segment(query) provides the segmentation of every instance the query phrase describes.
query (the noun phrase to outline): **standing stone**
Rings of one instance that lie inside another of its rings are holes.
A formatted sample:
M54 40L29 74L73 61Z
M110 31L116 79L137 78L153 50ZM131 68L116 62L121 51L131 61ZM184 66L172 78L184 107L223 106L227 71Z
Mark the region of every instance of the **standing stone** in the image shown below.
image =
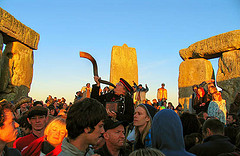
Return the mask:
M110 78L110 83L111 81L114 85L115 84L120 81L119 80L120 78L124 78L130 85L133 85L132 81L135 81L138 85L138 69L137 60L136 49L134 48L129 47L125 44L122 46L113 46L112 50L111 59Z
M227 103L227 108L229 108L230 104L233 103L235 96L239 91L240 93L240 50L233 50L235 51L231 51L223 53L219 60L218 64L217 81L218 86L222 89L222 95L223 99L225 99Z
M7 100L12 101L22 96L27 96L30 90L30 86L32 81L33 73L33 50L21 43L17 42L9 42L11 43L7 44L3 53L3 58L2 75L0 81L1 84L2 98L6 98Z
M212 79L214 79L214 73L213 68L211 62L205 59L189 59L185 61L184 61L180 64L179 71L178 85L179 91L179 102L183 107L185 111L189 109L189 99L193 92L192 90L192 86L195 84L197 84L197 85L205 81Z

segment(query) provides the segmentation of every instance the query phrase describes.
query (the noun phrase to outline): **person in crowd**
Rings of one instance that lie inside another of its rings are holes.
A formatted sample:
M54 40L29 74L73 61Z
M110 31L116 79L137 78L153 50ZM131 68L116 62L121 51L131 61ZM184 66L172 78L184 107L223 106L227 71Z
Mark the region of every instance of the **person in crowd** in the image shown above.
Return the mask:
M77 91L75 97L74 101L80 100L83 96L83 93L81 91Z
M190 135L192 133L201 133L201 124L197 117L197 115L193 114L188 113L190 112L184 112L180 117L182 123L183 131L183 136L185 137L186 135Z
M55 108L53 104L52 104L48 106L49 111L49 115L53 116L57 116L58 113Z
M213 94L213 101L210 102L208 109L208 114L209 116L218 118L219 120L225 124L226 124L226 116L227 112L226 105L226 101L222 99L221 93L219 92L217 92Z
M226 120L227 124L224 128L224 135L229 137L230 138L232 143L235 144L236 142L236 137L239 131L240 131L240 127L238 122L237 120L237 116L234 114L228 114L227 117L227 122Z
M174 106L173 106L172 102L168 102L167 110L168 109L174 110Z
M208 115L207 112L201 111L201 112L197 114L198 118L204 118L202 119L207 120Z
M98 141L102 136L105 131L104 130L104 121L107 117L107 113L105 109L102 105L101 103L94 99L90 98L86 98L81 101L78 101L72 105L67 115L66 123L67 123L66 127L68 132L68 137L63 140L61 148L62 148L62 152L58 155L61 156L89 156L93 154L94 154L93 150L89 148L91 144L92 145L96 145Z
M182 105L181 106L180 102L174 111L180 116L183 112Z
M143 103L144 100L146 100L146 94L149 90L148 86L146 85L148 84L145 84L145 88L141 86L143 85L141 84L138 85L133 81L134 86L136 90L136 92L135 99L137 103L136 102L137 105Z
M134 107L132 95L133 89L129 84L127 81L122 78L120 78L120 81L116 84L116 88L115 88L110 92L100 96L99 95L100 82L99 81L100 77L96 76L95 75L94 79L96 83L93 87L91 97L95 99L96 99L103 104L107 111L108 115L109 116L114 119L115 119L129 123L133 122L133 119Z
M167 106L167 102L165 101L163 101L161 106L159 106L159 110L162 110L167 108L166 104Z
M157 101L157 99L153 99L152 102L152 106L156 109L157 109L159 105Z
M160 104L161 107L162 103L162 102L167 100L167 89L165 89L165 85L163 82L161 85L161 89L160 87L157 91L157 97L158 101Z
M53 104L55 102L51 95L49 95L45 101L45 103Z
M196 114L201 113L199 112L204 111L206 112L208 108L208 105L206 103L207 101L205 92L204 88L200 87L197 89L197 94L194 100L194 104L193 107L196 111Z
M30 134L31 132L32 134L32 127L30 123L28 122L27 117L27 112L26 112L18 119L17 120L18 125L19 123L20 133L18 133L18 137L16 138L23 137Z
M33 107L38 106L44 107L43 106L43 102L41 101L36 101L33 103Z
M224 133L224 125L220 120L216 119L209 119L205 121L203 125L202 131L204 139L203 143L198 145L193 146L193 147L188 151L195 154L198 156L216 156L222 153L228 153L233 152L236 148L236 146L231 143L229 138L223 135Z
M147 104L140 104L136 107L134 115L134 123L133 123L135 127L135 139L134 148L136 149L148 147L151 147L152 144L151 139L151 132L152 120L157 111L155 108Z
M66 122L65 119L60 118L56 118L50 122L46 128L44 132L44 136L37 139L32 142L27 148L23 149L21 153L22 155L23 156L38 156L42 155L51 156L57 156L61 151L61 145L62 141L67 134L66 126Z
M47 108L45 108L40 106L36 106L32 108L31 108L28 113L27 115L27 119L30 124L31 124L32 128L32 133L23 137L18 138L13 144L13 147L19 150L20 152L32 142L38 138L43 136L44 135L44 131L48 120L48 112Z
M17 136L17 129L16 129L19 125L15 122L14 117L15 119L14 115L13 110L14 112L14 106L9 102L5 100L1 100L0 103L0 155L3 156L21 156L20 152L17 150L13 148L9 148L7 145L7 143L9 143L15 140Z
M125 131L124 127L127 124L121 121L114 121L110 119L108 119L104 121L104 126L105 132L103 135L105 142L104 146L95 152L103 156L120 156L118 155L124 156L128 156L130 152L129 150L124 149L125 137Z
M15 107L15 115L16 119L19 119L24 113L28 111L29 106L28 103L29 103L33 100L31 98L27 97L22 97L16 102Z
M185 148L188 152L190 148L194 146L202 143L203 138L201 134L199 133L192 133L188 135L187 134L184 138Z
M129 154L131 155L128 156L165 156L165 154L163 154L160 150L152 148L144 148L136 150Z
M239 112L240 108L240 92L238 92L235 97L234 102L230 104L230 106L229 113L236 114Z
M87 83L85 87L84 85L81 90L81 91L83 94L83 98L90 98L92 90L91 86L90 88L90 83Z
M154 116L152 126L151 133L152 143L152 147L157 149L159 150L167 156L192 156L194 155L190 153L185 150L185 147L183 135L183 130L181 121L177 113L176 114L173 110L167 109L163 109L165 110L160 111Z
M102 92L102 95L110 92L110 88L107 86L105 87L104 88Z
M193 92L189 100L189 112L192 113L196 113L196 109L195 111L193 107L194 105L194 99L195 99L197 95L198 85L196 85L196 84L192 86L192 88Z

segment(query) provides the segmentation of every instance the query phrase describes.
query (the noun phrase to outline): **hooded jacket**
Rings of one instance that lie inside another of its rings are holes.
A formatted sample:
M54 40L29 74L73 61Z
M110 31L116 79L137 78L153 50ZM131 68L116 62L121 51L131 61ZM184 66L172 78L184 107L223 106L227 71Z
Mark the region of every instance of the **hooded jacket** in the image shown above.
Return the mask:
M151 134L152 132L151 138L152 136L152 147L158 149L166 155L169 156L194 156L194 154L192 154L186 151L185 148L183 134L183 130L181 121L178 115L172 110L168 109L165 109L160 111L154 116L153 120Z

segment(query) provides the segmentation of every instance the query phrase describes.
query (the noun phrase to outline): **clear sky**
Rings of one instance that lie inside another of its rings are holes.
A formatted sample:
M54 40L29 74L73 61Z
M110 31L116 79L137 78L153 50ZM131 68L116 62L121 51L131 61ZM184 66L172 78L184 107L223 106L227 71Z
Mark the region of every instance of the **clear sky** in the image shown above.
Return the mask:
M156 97L157 90L161 85L164 82L168 91L168 101L171 101L176 106L178 102L178 84L179 66L182 61L179 55L179 50L187 47L196 42L219 34L238 29L240 29L240 0L124 0L0 0L0 7L7 11L24 24L40 34L40 39L38 50L34 50L34 70L33 79L29 95L35 99L40 100L45 100L49 94L58 98L65 97L69 103L74 99L75 92L81 89L87 82L94 83L93 76L92 65L89 60L85 59L79 57L79 51L85 51L91 54L96 60L98 64L98 72L100 77L105 80L109 80L110 74L110 70L111 50L114 45L121 46L125 43L130 47L136 48L137 54L139 83L144 85L148 84L150 90L147 94L147 98L151 100ZM218 59L211 60L216 74Z

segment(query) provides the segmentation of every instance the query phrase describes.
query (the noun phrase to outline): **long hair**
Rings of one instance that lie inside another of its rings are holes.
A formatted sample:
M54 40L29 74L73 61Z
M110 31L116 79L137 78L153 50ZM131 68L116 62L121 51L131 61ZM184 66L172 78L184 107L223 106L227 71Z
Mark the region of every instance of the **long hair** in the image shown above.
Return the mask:
M137 140L141 139L141 143L145 144L144 143L145 137L146 137L149 132L149 131L151 128L152 124L152 120L149 120L147 123L147 124L143 130L143 131L141 134L138 127L136 125L135 130L136 140ZM144 108L144 110L145 110L148 117L150 118L152 117L148 116L146 109L142 106L138 106Z

